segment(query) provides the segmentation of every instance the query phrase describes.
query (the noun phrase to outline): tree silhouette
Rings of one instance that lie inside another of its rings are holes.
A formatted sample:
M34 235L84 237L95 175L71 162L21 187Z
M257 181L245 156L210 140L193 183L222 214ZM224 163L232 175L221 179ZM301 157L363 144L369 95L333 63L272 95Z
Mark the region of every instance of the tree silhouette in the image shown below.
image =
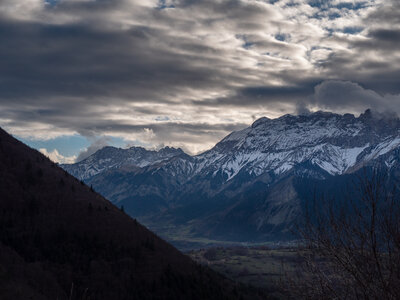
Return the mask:
M291 281L290 290L302 298L317 299L400 299L400 199L397 189L389 186L385 176L379 175L378 171L373 171L372 176L365 173L363 177L359 178L358 187L343 201L314 201L312 208L307 209L306 222L300 232L304 248L301 252L304 262L301 278ZM327 205L318 205L322 202Z

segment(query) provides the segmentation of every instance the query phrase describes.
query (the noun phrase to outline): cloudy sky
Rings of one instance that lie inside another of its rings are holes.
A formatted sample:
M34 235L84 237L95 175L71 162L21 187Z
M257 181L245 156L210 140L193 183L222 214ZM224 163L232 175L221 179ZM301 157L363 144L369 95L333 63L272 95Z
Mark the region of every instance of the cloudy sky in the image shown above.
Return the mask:
M105 145L122 147L140 145L151 148L165 145L182 147L188 153L197 153L209 148L228 133L247 126L261 116L276 117L288 113L304 113L308 111L325 110L358 114L367 108L400 113L400 1L380 0L364 1L314 0L53 0L0 0L0 126L58 162L70 162L81 159Z

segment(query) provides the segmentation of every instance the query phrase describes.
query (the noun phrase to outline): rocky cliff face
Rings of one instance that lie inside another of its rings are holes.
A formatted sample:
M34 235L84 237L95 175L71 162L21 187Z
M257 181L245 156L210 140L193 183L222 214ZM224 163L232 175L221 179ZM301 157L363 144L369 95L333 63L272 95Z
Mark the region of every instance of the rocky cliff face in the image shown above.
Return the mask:
M337 176L349 176L364 167L377 166L391 172L397 172L399 166L400 132L399 118L377 115L368 110L358 117L350 114L341 115L323 112L297 116L286 115L276 119L261 118L247 128L230 134L208 151L196 156L185 155L180 149L167 148L156 152L141 148L119 149L106 147L80 163L63 166L68 172L92 184L100 192L115 202L125 206L130 214L138 217L163 234L163 229L159 229L157 224L172 225L179 232L184 226L188 235L231 240L268 239L281 236L288 232L301 213L306 194L298 192L305 187L300 185L314 184L321 185Z

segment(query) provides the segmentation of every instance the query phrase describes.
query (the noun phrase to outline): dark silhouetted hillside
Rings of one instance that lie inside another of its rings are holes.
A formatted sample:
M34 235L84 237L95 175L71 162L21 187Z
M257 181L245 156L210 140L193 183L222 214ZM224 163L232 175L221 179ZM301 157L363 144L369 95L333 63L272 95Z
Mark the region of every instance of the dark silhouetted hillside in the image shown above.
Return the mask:
M187 257L149 231L90 188L77 180L41 154L18 141L0 129L0 299L240 299L244 298L253 299L262 298L257 292L238 286L206 268L198 266Z

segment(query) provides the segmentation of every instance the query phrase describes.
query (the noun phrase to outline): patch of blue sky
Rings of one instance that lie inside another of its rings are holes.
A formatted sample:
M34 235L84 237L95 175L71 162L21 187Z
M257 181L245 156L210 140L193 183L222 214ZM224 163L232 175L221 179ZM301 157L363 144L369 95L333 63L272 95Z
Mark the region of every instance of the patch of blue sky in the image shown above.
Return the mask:
M357 34L364 30L364 28L362 27L345 27L342 31L343 33L350 34Z
M243 41L243 44L241 45L244 49L248 49L250 48L255 44L251 42L247 40L247 39L246 35L242 34L237 34L234 36L238 39Z
M61 1L62 0L44 0L45 3L52 6L56 5L57 3Z
M362 9L371 5L371 3L367 1L342 1L338 3L337 1L325 0L312 0L308 1L308 3L311 7L315 7L320 9L321 10L327 10L333 8L340 9L340 10L344 9L349 10L358 10Z
M328 16L329 19L332 20L341 18L342 16L340 13L336 12L331 12L333 13L329 13Z
M312 7L316 7L321 9L325 9L329 7L329 5L330 1L328 0L329 1L323 0L310 0L309 2L308 0L308 5L310 5Z
M88 139L80 135L74 135L70 136L61 136L53 139L45 140L30 139L17 137L20 140L29 146L36 149L44 148L48 151L53 151L55 148L61 154L65 156L70 156L77 155L80 150L84 149L90 145Z
M280 41L284 41L286 40L288 36L285 34L280 33L275 35L275 39Z
M164 121L168 121L171 119L167 116L158 116L153 120L160 122Z
M331 36L336 32L339 30L331 28L326 27L322 28L327 32L327 36Z
M328 36L332 36L334 33L339 32L347 34L355 35L359 33L365 29L362 27L346 27L342 29L332 28L324 27L324 30L327 32Z
M71 136L61 136L53 139L45 140L39 140L26 138L16 137L17 138L29 146L38 150L44 148L49 152L50 152L56 149L61 155L66 156L78 156L80 152L86 149L92 143L89 139L83 136L79 135L73 135ZM122 138L118 137L109 137L108 141L109 145L115 147L124 148L128 145L128 141Z
M255 44L250 42L245 41L245 43L241 46L245 49L249 49Z
M368 1L357 2L343 1L345 2L341 2L333 6L334 7L340 9L357 10L362 9L368 6L370 6L369 5Z
M167 1L165 0L159 0L158 2L157 9L161 10L164 9L170 8L174 8L175 6L171 4L167 4Z

